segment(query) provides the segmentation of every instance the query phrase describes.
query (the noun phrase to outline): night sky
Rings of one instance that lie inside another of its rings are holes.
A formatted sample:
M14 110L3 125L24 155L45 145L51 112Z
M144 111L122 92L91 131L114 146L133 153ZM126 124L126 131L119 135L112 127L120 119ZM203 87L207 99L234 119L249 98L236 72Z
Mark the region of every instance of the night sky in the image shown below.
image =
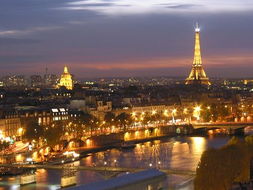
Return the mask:
M44 74L46 66L51 73L60 74L63 70L64 65L69 66L70 72L76 76L81 77L146 76L186 76L190 71L193 58L194 32L194 22L199 22L201 30L201 40L203 64L208 77L253 77L253 0L119 0L86 0L82 1L68 0L0 0L0 75L13 74Z

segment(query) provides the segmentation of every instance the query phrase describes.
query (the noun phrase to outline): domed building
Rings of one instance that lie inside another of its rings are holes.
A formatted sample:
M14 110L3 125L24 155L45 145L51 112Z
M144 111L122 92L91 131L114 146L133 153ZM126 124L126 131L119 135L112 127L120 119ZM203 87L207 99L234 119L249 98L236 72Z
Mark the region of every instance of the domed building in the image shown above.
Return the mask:
M63 86L67 88L65 89L72 90L73 88L73 81L72 76L69 72L67 66L65 66L64 69L64 71L62 75L61 76L60 81L58 85L58 87L62 87Z

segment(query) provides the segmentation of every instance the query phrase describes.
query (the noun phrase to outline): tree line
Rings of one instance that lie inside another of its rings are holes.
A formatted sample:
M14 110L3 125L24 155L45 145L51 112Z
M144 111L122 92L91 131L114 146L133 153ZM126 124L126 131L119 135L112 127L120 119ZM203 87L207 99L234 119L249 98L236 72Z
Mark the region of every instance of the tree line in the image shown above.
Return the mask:
M234 183L242 183L249 182L250 178L250 169L252 166L251 164L253 156L253 136L248 136L244 139L241 139L234 137L224 146L218 149L213 148L209 149L203 153L199 164L196 170L196 177L194 181L194 189L197 190L227 190L231 189Z
M80 139L84 136L90 136L94 135L94 132L99 129L101 132L105 129L114 126L119 127L120 130L126 131L132 123L131 115L126 113L122 113L117 116L109 111L105 116L103 121L101 121L93 115L84 112L81 116L75 117L71 117L67 120L54 121L48 125L42 125L38 124L37 120L33 118L26 119L23 123L24 128L25 132L24 131L23 139L31 142L35 141L41 144L45 144L52 147L56 145L61 141L63 136L66 135L70 136L76 139Z

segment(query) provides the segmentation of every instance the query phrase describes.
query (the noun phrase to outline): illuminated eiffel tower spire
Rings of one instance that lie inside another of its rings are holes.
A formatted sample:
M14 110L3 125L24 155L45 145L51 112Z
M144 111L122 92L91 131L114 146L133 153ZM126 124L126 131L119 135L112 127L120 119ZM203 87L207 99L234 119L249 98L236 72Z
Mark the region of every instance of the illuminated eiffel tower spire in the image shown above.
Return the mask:
M186 80L185 84L200 84L209 85L211 84L202 66L201 50L200 45L200 29L197 22L195 29L195 45L194 54L194 58L192 66L192 69L190 73L188 78Z

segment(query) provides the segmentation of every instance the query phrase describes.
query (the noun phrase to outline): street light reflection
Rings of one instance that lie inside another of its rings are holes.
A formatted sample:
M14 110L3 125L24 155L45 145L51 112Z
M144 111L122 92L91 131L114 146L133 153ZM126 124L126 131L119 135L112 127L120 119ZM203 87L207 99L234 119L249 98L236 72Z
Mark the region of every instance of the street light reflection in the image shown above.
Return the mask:
M202 153L206 148L206 141L204 137L193 137L191 138L192 142L192 147L193 153Z

